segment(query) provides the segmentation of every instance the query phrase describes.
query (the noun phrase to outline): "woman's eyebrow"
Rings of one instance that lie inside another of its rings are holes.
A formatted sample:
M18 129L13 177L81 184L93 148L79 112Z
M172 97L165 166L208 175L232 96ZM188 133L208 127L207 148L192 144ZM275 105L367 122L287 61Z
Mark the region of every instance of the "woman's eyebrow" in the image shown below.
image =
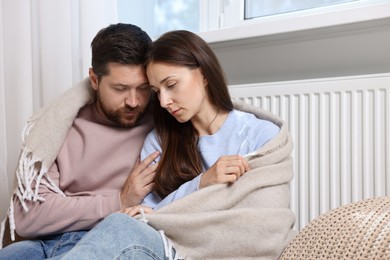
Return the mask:
M158 83L162 84L167 81L170 77L171 76L167 76L167 77L163 79Z

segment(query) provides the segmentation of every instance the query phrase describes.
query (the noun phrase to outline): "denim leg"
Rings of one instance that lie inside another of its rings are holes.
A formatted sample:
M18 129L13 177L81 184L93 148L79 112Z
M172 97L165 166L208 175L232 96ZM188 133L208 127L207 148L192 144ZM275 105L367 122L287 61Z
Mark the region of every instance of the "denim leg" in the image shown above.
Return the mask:
M24 241L16 242L9 245L1 249L0 250L0 260L23 260L27 259L32 260L37 260L46 259L45 254L41 241L37 240L26 240Z
M63 234L46 236L33 240L27 240L19 242L13 243L4 248L0 250L0 260L16 260L18 259L23 260L27 259L36 260L46 259L47 257L51 257L60 255L70 250L86 233L86 231L78 231L76 232L68 232Z
M148 225L125 214L121 213L115 213L110 215L84 236L76 246L60 259L105 259L148 259L161 260L165 259L164 244L159 232Z
M42 237L40 238L42 242L46 255L47 259L48 258L60 255L67 252L75 246L79 241L87 232L88 231L75 231L73 232L68 232L61 234Z

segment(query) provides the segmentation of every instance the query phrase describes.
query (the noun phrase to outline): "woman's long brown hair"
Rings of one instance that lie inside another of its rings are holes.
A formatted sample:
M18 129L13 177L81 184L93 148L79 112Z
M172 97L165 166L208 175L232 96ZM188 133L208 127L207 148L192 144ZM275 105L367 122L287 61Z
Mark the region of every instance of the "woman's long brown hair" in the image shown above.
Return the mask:
M156 174L155 183L155 190L160 197L164 198L179 187L184 183L191 180L197 176L202 172L202 158L197 148L198 134L190 121L183 123L178 122L168 111L160 106L159 100L156 96L154 99L154 114L155 128L162 147L162 154ZM212 104L218 108L225 111L232 111L233 105L228 90L225 76L216 56L209 46L202 38L191 32L183 30L167 32L154 42L148 56L148 60L147 64L151 62L162 62L175 65L183 66L193 69L200 68L201 72L208 82L207 93Z

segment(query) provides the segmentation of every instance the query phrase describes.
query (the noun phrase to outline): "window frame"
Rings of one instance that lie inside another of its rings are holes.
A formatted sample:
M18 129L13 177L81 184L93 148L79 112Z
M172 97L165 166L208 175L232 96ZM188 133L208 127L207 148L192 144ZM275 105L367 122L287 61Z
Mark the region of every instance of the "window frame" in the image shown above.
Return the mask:
M225 6L223 12L221 6L224 0L216 1L220 4L218 17L219 19L219 28L204 28L197 33L210 43L236 40L280 34L296 32L302 32L322 28L343 26L347 24L357 24L386 18L390 17L390 0L365 0L312 9L305 10L253 19L248 20L244 20L244 0L237 0L232 2L240 3L229 7L230 9ZM207 21L216 20L215 15L209 10ZM240 10L240 15L231 11L236 8Z

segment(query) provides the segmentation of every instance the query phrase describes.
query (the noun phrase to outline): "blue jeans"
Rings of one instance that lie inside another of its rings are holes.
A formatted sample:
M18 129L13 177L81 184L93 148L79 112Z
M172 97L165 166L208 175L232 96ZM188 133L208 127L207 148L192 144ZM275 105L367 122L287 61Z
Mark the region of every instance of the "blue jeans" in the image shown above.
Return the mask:
M147 224L131 217L123 213L113 213L106 218L90 231L69 252L59 257L52 258L52 260L57 259L81 260L98 259L106 260L111 259L125 259L148 260L146 259L162 260L166 259L163 240L159 232ZM174 251L172 248L172 253L174 256Z
M27 240L13 243L2 249L0 249L0 260L23 260L27 259L32 260L39 259L44 259L60 255L70 250L87 232L85 231L79 231L77 232L69 232L57 235L44 236L34 240Z

